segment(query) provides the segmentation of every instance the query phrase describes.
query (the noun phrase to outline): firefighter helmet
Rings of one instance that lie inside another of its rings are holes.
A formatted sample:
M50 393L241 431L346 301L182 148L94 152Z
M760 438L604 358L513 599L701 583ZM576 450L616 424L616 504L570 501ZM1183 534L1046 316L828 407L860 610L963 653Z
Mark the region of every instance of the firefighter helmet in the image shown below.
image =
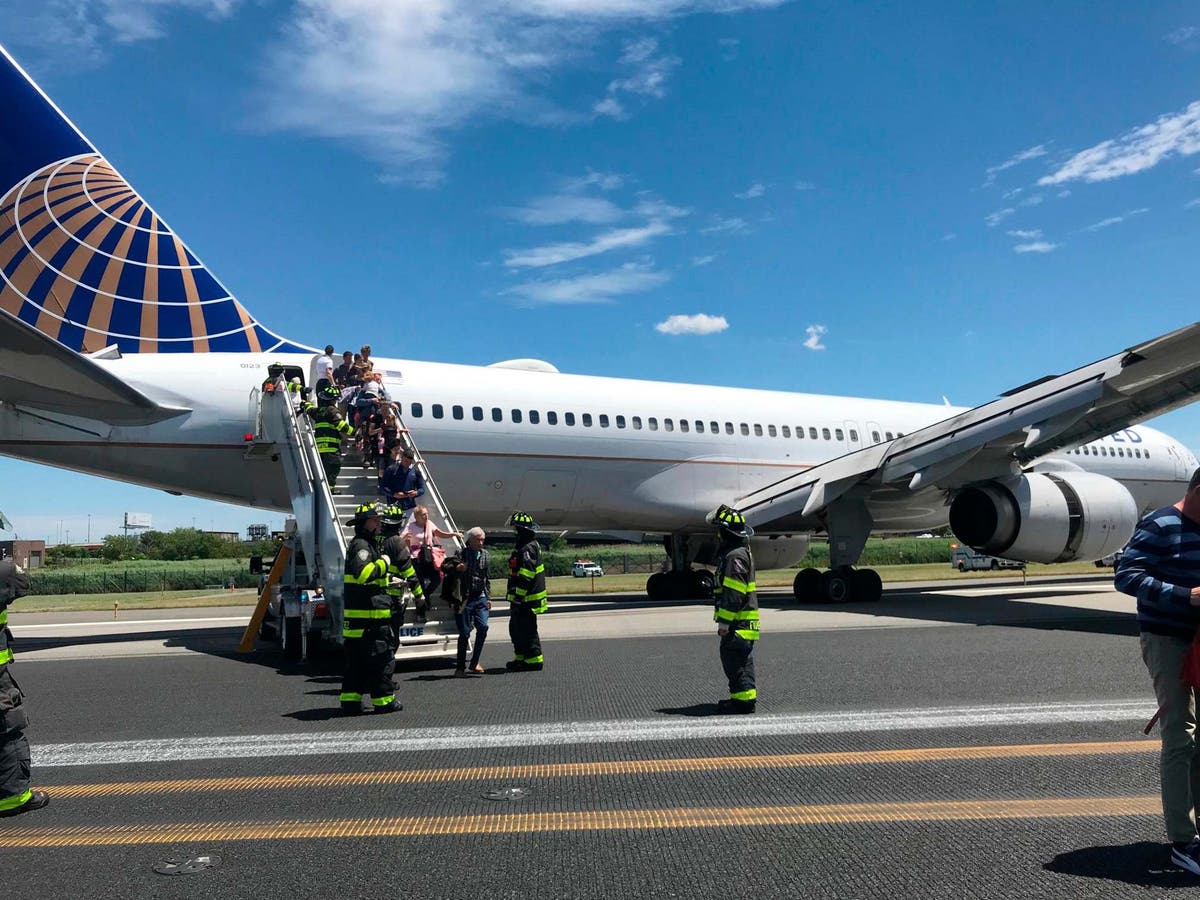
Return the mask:
M352 517L345 522L346 526L356 527L371 518L379 518L381 515L380 505L374 502L371 502L358 505Z
M514 511L510 517L508 524L517 530L525 530L533 532L540 531L539 526L535 523L533 518L530 514L520 511Z
M405 517L405 510L396 505L385 506L381 511L381 521L384 526L396 526L403 525Z
M746 522L741 512L723 504L707 517L709 523L715 525L718 529L738 538L747 538L753 535L753 530Z

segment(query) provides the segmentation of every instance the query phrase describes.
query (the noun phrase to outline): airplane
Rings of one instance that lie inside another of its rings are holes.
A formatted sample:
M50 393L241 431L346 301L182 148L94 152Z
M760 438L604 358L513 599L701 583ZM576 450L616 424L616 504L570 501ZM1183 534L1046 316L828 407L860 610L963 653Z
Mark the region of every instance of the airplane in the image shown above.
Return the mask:
M803 556L814 533L829 537L831 568L798 571L792 589L800 601L879 600L880 575L856 566L869 535L922 532L948 524L965 544L987 554L1040 563L1099 559L1124 545L1142 512L1176 501L1199 462L1178 440L1138 423L1193 401L1200 388L1199 322L1060 375L1037 380L976 408L564 374L540 360L509 360L485 367L382 358L375 364L458 522L498 527L515 507L529 511L541 525L567 531L635 531L662 535L671 567L648 578L651 598L706 596L712 589L711 565L716 547L706 515L723 502L741 509L757 531L752 543L760 568L791 565ZM250 314L6 52L0 52L0 340L0 454L192 496L279 510L291 509L283 469L267 455L248 453L263 376L274 362L296 369L312 384L316 350L280 336Z

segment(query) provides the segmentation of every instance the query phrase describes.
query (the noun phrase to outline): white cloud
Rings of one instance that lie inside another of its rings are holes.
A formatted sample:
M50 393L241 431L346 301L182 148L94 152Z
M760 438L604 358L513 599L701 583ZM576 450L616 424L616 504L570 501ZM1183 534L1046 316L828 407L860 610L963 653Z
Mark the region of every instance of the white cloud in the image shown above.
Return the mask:
M1177 46L1186 46L1200 39L1200 28L1193 26L1184 26L1174 30L1165 36L1165 40Z
M1063 189L1058 192L1056 196L1060 198L1064 198L1069 197L1072 193L1070 189Z
M749 227L745 220L740 217L721 218L717 216L712 225L700 229L700 232L705 234L724 233L742 233L749 230Z
M1013 249L1017 254L1033 253L1037 253L1041 254L1048 253L1056 249L1060 245L1043 241L1034 242L1015 245Z
M1045 144L1039 144L1017 153L1001 163L987 168L984 187L990 186L996 181L996 177L999 173L1014 167L1026 161L1046 155L1047 151Z
M663 221L652 221L642 226L611 230L601 233L588 242L564 242L521 250L506 251L505 266L509 268L536 268L559 264L605 253L613 250L640 246L657 237L670 233L672 227Z
M795 189L798 191L806 191L815 190L816 186L814 182L803 180L797 180L794 184Z
M622 119L626 118L626 113L622 104L612 96L608 96L596 102L593 106L593 112L598 116L605 116L616 119Z
M1040 205L1043 201L1043 195L1039 194L1035 194L1025 198L1017 204L1020 207L1028 207Z
M948 242L957 239L958 234L954 233L945 233L941 239L944 242Z
M616 221L626 215L625 211L605 198L582 196L574 194L558 194L534 198L527 206L506 211L511 218L532 225L550 225L577 222L603 224Z
M716 259L715 255L703 255L701 256L694 256L691 261L692 265L698 267L707 265L711 263Z
M1200 207L1200 197L1198 197L1185 204L1185 208L1191 208Z
M109 46L158 39L166 35L168 17L180 12L201 14L213 20L228 19L245 0L36 0L0 0L0 20L6 24L6 40L38 49L54 57L57 63L73 68L98 63L104 59Z
M1110 217L1092 224L1084 227L1082 231L1094 232L1123 222L1132 217L1143 214L1150 210L1147 208L1139 208L1127 212L1122 215Z
M827 347L821 342L821 338L827 333L827 327L819 324L814 324L806 327L806 331L807 337L803 343L805 348L815 351L823 350Z
M643 265L628 264L617 269L607 272L557 280L533 281L517 285L501 293L508 295L514 295L532 303L557 304L567 305L610 302L619 296L647 291L669 280L669 275Z
M610 191L622 187L625 181L625 177L619 173L589 171L587 175L566 179L563 183L563 191L568 192L580 192L593 187L603 191Z
M742 192L738 192L734 194L735 198L746 200L761 197L766 191L765 186L761 183L755 183Z
M628 111L627 98L657 99L665 94L667 79L679 60L657 51L657 41L651 37L627 43L602 96L586 109L563 109L557 89L566 73L595 73L597 52L609 34L668 19L698 13L728 13L780 5L785 0L429 0L399 3L394 0L293 0L291 20L271 47L253 121L264 129L317 136L347 143L382 165L391 178L429 187L442 179L448 139L458 129L502 119L557 127L588 124L599 115L615 116Z
M1006 232L1008 236L1024 240L1034 240L1042 237L1042 231L1039 229L1031 229L1029 230L1011 230Z
M1131 130L1117 138L1104 141L1075 155L1053 173L1040 179L1038 183L1042 185L1053 185L1076 180L1092 183L1105 181L1145 171L1174 156L1190 156L1200 151L1200 101L1196 101L1180 112L1161 116L1152 123Z
M1017 187L1007 191L1002 194L1002 199L1007 200L1017 197L1025 190L1023 187Z
M670 316L665 320L654 325L656 331L664 334L675 335L707 335L721 332L729 328L728 323L724 316L712 316L705 314L684 315L679 314Z
M1008 207L994 212L985 217L985 221L988 227L994 227L1002 221L1016 212L1016 208Z

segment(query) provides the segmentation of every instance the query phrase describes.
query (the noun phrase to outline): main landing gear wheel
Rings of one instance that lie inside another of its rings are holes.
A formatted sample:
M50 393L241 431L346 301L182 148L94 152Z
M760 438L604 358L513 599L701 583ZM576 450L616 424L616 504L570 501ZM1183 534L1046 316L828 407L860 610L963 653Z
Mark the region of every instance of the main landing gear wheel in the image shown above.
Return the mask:
M688 573L690 590L690 598L706 600L711 599L714 593L715 581L713 574L703 569L696 569Z
M649 599L655 601L670 599L671 585L671 581L668 576L669 573L659 572L651 575L648 579L646 585L646 592Z
M803 569L794 577L793 592L797 602L803 604L861 602L879 602L882 592L882 581L878 573L870 569L855 569L844 567L823 572L810 568Z
M646 589L648 599L656 601L694 599L708 600L712 598L714 589L714 576L706 570L698 570L660 572L652 574L647 580Z

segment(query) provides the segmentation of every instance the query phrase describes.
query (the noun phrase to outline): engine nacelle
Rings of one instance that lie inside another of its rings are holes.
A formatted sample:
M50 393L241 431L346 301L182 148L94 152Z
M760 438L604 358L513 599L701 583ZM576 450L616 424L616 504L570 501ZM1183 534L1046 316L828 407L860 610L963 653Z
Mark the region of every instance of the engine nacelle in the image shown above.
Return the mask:
M1111 478L1087 472L1038 473L971 485L960 491L950 506L949 517L951 529L961 541L981 553L1015 560L1049 563L1099 559L1123 547L1132 534L1138 520L1136 504L1127 488Z

